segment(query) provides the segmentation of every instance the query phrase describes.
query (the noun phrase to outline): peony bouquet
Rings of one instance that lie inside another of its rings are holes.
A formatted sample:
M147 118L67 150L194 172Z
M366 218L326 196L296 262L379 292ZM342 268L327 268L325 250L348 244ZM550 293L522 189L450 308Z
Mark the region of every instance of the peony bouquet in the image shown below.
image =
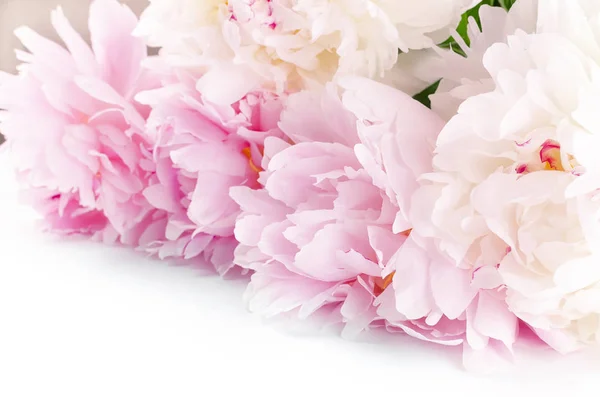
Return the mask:
M466 368L486 371L510 359L519 342L548 346L562 353L600 344L600 6L599 0L179 0L152 0L140 19L116 0L93 0L89 16L90 45L74 31L59 7L52 15L52 23L64 45L55 44L23 26L15 32L27 50L16 52L21 64L17 75L0 74L0 125L14 162L23 200L41 213L49 230L129 246L162 259L250 276L245 299L250 310L269 317L287 313L304 319L317 313L340 325L348 338L376 327L436 343L463 347ZM147 56L147 47L159 47L158 56Z

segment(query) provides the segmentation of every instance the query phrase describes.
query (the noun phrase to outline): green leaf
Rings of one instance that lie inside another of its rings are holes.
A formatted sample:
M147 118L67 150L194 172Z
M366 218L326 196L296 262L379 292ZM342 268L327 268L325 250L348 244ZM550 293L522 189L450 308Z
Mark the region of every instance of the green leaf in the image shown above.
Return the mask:
M507 10L508 10L515 4L517 0L497 0L497 5L502 7Z
M451 50L460 55L466 58L466 54L459 45L458 45L453 37L451 37L447 39L447 40L440 44L438 46L445 49Z
M419 93L414 96L413 98L429 108L431 107L431 102L429 98L429 96L435 93L436 92L439 85L440 81L437 81Z
M460 22L456 29L457 32L467 45L470 45L470 39L468 36L468 26L470 18L473 17L481 30L481 24L479 14L479 10L483 5L496 6L501 6L506 8L505 3L509 7L517 0L483 0L474 7L469 10L462 15ZM456 42L454 38L451 37L439 45L442 48L449 49L463 56L467 56Z
M487 5L494 6L496 0L483 0L478 4L474 7L466 12L462 15L461 20L457 28L458 33L465 41L469 46L470 40L468 36L468 26L469 20L472 16L481 29L481 24L479 14L479 10L482 6Z
M475 20L480 30L481 28L481 23L479 15L480 8L485 5L496 7L501 7L508 11L518 0L483 0L474 7L469 10L462 15L460 22L456 29L457 33L462 37L466 44L470 46L470 39L468 36L468 25L471 17ZM437 81L413 97L413 98L429 108L432 106L429 97L437 91L440 81ZM439 45L439 47L451 50L463 56L467 56L452 36ZM524 2L528 0L520 0Z

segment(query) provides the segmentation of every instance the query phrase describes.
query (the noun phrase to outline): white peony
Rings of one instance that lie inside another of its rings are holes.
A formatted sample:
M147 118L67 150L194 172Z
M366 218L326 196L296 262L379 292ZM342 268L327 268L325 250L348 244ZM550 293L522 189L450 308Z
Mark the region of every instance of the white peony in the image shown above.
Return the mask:
M452 34L459 48L466 56L461 55L454 51L436 48L430 52L428 57L421 60L419 65L421 74L428 76L430 81L441 79L439 86L435 94L430 96L432 109L446 120L450 119L457 111L460 104L469 97L492 90L495 86L492 78L483 63L483 57L489 47L496 43L506 43L509 36L514 34L518 31L533 33L536 29L538 0L516 1L509 13L500 7L482 6L479 10L481 28L474 19L470 19L468 25L469 45L456 33Z
M600 2L593 0L543 0L538 6L528 10L517 5L510 15L491 19L484 17L499 12L483 9L485 32L475 38L475 46L463 64L470 66L455 71L438 100L449 109L462 103L439 137L434 162L435 172L427 176L428 183L415 196L415 220L424 220L415 226L421 233L438 238L441 247L461 266L476 272L485 270L490 283L506 290L509 309L534 329L540 337L559 350L569 351L583 344L600 344L600 111ZM523 26L515 26L513 21L520 21ZM486 48L482 43L494 43ZM484 38L489 31L491 40Z
M292 92L322 84L342 74L355 74L381 79L395 66L399 52L431 47L447 38L460 19L460 14L475 4L476 0L308 0L151 0L151 4L142 15L136 34L147 37L149 45L163 48L161 53L176 65L202 69L211 74L204 80L219 81L235 81L242 91L260 86L280 92ZM215 85L205 81L199 87L210 95L219 90Z

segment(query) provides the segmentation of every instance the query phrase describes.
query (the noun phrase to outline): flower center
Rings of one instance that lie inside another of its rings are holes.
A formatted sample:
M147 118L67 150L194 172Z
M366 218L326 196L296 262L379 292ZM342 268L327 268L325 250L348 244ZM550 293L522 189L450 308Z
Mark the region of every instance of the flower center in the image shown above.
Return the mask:
M560 145L558 142L551 140L547 140L541 146L539 154L540 160L544 166L544 170L549 170L566 171L562 163L561 154L561 150Z
M522 163L516 167L516 172L519 174L526 174L531 172L544 170L549 171L567 171L575 173L575 169L579 167L579 165L572 155L567 155L568 164L564 165L560 143L552 139L548 139L540 146L538 154L539 156L539 163L537 159L529 163Z

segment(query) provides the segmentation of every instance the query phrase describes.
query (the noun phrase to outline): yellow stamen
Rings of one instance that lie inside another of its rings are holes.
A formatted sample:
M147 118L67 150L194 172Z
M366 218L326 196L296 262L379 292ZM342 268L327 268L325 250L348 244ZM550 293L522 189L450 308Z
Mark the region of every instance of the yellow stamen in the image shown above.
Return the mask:
M561 148L559 143L555 141L551 140L547 140L540 149L540 160L541 160L545 170L550 170L565 171L564 167L562 163L561 154Z
M373 292L375 296L378 296L385 291L386 288L392 283L395 272L392 272L392 273L385 277L386 278L376 277L374 279L374 285Z
M247 158L248 158L250 168L257 173L259 173L263 171L263 169L259 167L256 166L252 159L252 155L250 147L244 147L246 148L242 149L242 154Z

